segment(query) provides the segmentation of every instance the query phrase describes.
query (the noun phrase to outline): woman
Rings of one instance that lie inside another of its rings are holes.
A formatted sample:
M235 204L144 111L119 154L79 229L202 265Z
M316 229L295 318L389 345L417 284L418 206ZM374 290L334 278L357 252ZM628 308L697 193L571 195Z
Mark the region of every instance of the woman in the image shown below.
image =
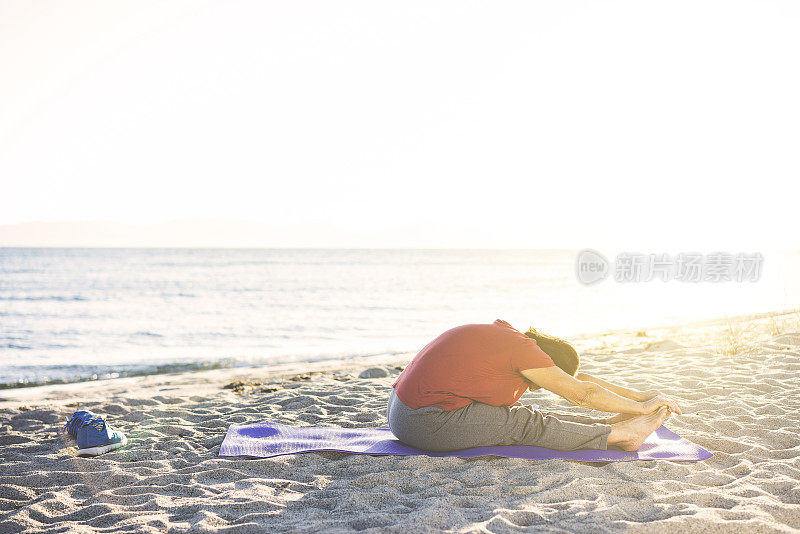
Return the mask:
M609 445L632 451L637 450L648 436L659 427L670 411L681 415L681 409L675 401L655 391L641 392L620 387L583 373L578 373L579 359L575 349L567 342L541 334L533 329L524 334L500 319L491 324L468 324L446 331L422 349L394 382L387 409L389 427L398 439L416 448L439 452L486 446L513 445L532 445L558 450L595 449L606 450ZM579 406L619 414L606 419L598 419L574 414L544 413L516 402L530 385L531 390L544 388Z

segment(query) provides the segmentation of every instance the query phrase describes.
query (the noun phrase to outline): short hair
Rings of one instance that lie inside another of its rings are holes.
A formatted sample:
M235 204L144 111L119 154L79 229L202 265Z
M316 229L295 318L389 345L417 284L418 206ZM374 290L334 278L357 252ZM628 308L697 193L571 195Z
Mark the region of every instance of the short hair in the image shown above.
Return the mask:
M537 344L553 361L556 365L569 375L576 376L580 361L578 353L572 345L566 341L555 337L544 334L531 327L524 335L535 340Z

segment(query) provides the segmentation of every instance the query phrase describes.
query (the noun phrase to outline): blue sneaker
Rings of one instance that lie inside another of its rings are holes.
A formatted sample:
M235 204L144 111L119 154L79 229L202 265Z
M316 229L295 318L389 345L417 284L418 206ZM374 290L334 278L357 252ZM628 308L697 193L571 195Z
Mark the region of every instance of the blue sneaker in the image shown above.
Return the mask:
M98 416L85 423L78 429L77 440L79 448L78 452L78 456L96 456L116 449L126 445L127 439L123 433L112 429L103 418Z
M81 410L76 412L68 419L66 425L62 428L67 431L73 438L77 438L78 429L92 420L99 417L91 411Z

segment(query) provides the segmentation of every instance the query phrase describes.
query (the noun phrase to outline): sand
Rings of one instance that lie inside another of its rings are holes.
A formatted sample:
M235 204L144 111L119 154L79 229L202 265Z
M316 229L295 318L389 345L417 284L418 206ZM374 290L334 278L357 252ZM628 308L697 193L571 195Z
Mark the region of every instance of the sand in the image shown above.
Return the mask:
M0 532L91 531L382 532L640 531L649 532L787 532L800 530L800 313L794 312L632 332L618 332L576 339L584 370L641 390L656 388L682 399L685 415L669 417L666 426L715 453L709 461L691 463L645 461L600 465L563 461L531 461L490 457L473 459L352 455L332 452L298 454L259 460L217 458L227 425L268 421L293 425L386 426L385 404L392 382L413 354L384 356L327 362L287 364L268 369L225 370L0 391ZM77 458L75 442L59 430L64 418L80 407L103 413L130 438L127 447L97 458ZM527 393L522 400L562 410L570 406L547 392ZM358 378L368 368L378 368L383 377Z

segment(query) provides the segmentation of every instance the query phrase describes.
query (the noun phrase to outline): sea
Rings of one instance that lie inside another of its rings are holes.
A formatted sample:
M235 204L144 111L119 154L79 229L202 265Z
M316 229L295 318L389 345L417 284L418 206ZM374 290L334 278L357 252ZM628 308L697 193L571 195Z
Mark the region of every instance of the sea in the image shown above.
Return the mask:
M250 249L0 248L0 388L229 367L260 366L293 361L309 361L370 355L415 353L441 332L458 325L506 320L521 331L531 327L562 337L772 311L800 308L800 251L764 253L759 280L689 282L676 280L618 281L612 276L588 286L576 277L577 250Z

